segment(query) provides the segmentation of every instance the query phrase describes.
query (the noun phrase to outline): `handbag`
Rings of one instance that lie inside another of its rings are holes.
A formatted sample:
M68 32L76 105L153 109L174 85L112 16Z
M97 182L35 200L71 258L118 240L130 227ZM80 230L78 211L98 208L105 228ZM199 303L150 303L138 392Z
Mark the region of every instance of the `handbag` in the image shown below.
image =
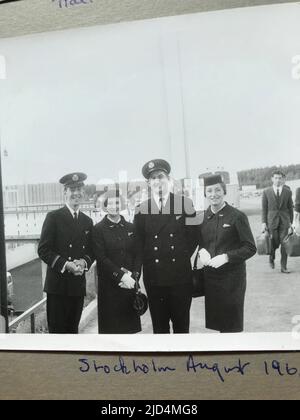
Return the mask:
M205 295L205 283L204 268L200 269L201 270L197 269L198 254L198 250L197 252L193 266L192 281L192 296L193 298L204 297Z
M262 256L265 255L271 255L272 250L272 246L271 241L272 239L268 231L267 231L258 236L256 241L257 243L257 253Z
M288 256L291 257L300 257L300 237L296 232L292 232L294 233L290 234L284 239L283 244L284 247Z
M135 282L136 282L135 289L135 294L133 302L133 307L139 316L143 316L147 311L149 306L148 299L146 295L142 293L139 285L139 281L138 276L134 276Z
M135 293L132 304L134 309L137 313L139 316L143 316L147 311L149 306L148 301L148 299L146 295L142 293L139 284L139 277L138 273L130 273L135 282ZM125 270L122 266L121 270L126 273L130 272L126 269Z

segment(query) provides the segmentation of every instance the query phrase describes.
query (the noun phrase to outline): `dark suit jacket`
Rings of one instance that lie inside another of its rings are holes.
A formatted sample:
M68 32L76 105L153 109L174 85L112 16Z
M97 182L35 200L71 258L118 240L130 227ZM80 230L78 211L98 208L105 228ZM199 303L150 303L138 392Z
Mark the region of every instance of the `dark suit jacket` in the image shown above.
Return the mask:
M299 187L296 191L296 196L295 207L295 211L298 213L300 213L300 189Z
M84 258L89 269L92 264L94 259L92 249L92 235L93 223L91 219L80 211L77 226L68 208L64 208L51 212L47 216L44 223L38 250L39 257L48 265L44 290L46 293L69 296L85 296L86 292L86 282L85 275L77 277L67 272L61 273L66 262Z
M159 210L153 198L141 204L136 210L136 214L134 223L140 245L140 249L142 254L144 281L146 286L170 286L190 283L192 278L191 257L195 250L197 245L198 228L196 214L192 201L185 197L178 195L170 194L169 199L163 211L163 214L159 214Z
M262 203L262 207L263 213L262 218L262 222L267 224L268 228L271 230L276 230L281 223L287 230L293 222L294 216L294 208L291 190L288 187L284 186L282 192L279 204L276 196L273 187L266 189L263 194Z

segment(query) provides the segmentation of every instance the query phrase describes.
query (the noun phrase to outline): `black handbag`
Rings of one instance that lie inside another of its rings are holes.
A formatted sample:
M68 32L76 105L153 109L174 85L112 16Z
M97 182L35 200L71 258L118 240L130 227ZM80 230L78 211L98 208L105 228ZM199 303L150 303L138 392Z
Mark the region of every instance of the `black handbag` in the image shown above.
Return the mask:
M139 290L137 290L134 299L133 306L135 310L139 316L142 316L147 312L148 308L148 299L146 295L144 294Z
M135 294L133 302L133 307L139 316L143 316L147 311L149 306L148 299L146 295L142 293L140 289L138 275L133 276L136 282L135 289Z
M293 233L289 235L284 239L283 244L284 247L288 256L291 257L300 257L300 236L295 232L293 232Z
M258 236L256 241L257 245L257 251L258 255L262 256L265 255L271 255L272 249L272 239L268 231L267 231Z
M149 306L148 301L148 299L146 295L142 293L139 284L139 274L135 272L131 275L135 282L135 293L132 304L134 309L137 313L139 316L143 316L147 311ZM128 270L127 270L122 267L121 269L123 272L128 273Z
M197 269L197 264L199 256L198 255L198 250L196 256L193 266L192 281L192 296L193 298L204 297L205 295L205 281L204 268L200 269L201 270Z

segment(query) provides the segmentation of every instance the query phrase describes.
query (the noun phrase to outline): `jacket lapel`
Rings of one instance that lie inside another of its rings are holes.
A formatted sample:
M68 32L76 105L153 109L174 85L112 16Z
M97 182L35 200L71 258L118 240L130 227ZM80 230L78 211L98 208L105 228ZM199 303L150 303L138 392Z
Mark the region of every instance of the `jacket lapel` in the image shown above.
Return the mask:
M270 188L271 192L272 197L273 195L274 201L275 203L278 208L279 209L280 209L282 202L282 197L284 193L284 189L283 188L282 193L280 197L279 201L278 203L278 199L275 191L273 187Z
M63 209L63 215L65 223L67 228L70 232L70 237L71 235L72 240L74 240L78 234L80 227L80 220L82 220L81 217L82 215L80 211L78 221L77 227L69 209L68 209L66 205Z
M284 203L285 198L287 193L287 191L285 187L283 187L282 192L280 199L279 209L281 209Z
M66 205L62 210L64 219L67 225L74 230L74 220L71 214L71 213L67 207Z
M156 233L154 234L159 234L167 225L172 219L174 212L174 195L170 194L167 202L163 210L162 214L159 214L159 210L153 197L150 202L150 206L151 206L149 210L151 215L151 230Z

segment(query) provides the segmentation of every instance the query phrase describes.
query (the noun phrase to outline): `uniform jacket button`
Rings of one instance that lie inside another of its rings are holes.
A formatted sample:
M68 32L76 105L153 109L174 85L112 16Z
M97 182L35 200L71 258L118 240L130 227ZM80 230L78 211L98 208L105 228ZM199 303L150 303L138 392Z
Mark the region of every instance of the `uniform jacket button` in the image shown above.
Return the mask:
M158 247L156 247L155 246L154 251L158 251Z
M72 244L70 244L69 247L72 248Z
M158 237L159 236L155 235L155 239L158 239Z
M70 261L73 259L70 257L67 259Z
M156 261L155 259L156 264L160 263L159 262L158 258Z
M175 257L172 261L175 263L176 261Z
M175 250L175 246L171 246L171 249L174 250Z
M83 249L85 249L85 246L83 246Z
M175 236L172 234L170 234L170 237L173 238Z

